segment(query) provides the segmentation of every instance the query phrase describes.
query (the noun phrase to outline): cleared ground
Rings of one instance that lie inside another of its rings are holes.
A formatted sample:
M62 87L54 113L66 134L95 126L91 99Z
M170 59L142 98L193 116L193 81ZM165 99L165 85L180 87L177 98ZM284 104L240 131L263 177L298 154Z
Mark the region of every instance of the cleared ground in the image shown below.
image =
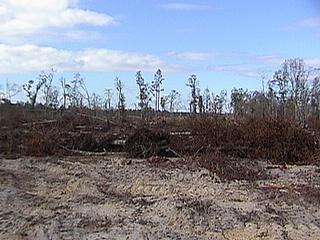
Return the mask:
M215 174L191 164L180 164L177 159L129 159L120 156L90 157L62 157L7 159L0 159L0 239L60 239L221 239L320 239L320 213L319 209L320 197L320 169L316 166L275 166L260 162L256 163L268 173L269 179L250 182L244 181L223 181Z

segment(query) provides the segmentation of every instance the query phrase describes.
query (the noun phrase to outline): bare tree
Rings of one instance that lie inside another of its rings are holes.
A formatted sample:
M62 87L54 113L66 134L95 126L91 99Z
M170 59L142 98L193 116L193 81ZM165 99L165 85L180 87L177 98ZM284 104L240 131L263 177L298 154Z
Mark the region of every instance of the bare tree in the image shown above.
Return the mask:
M266 109L267 107L266 113L267 111L266 116L270 119L276 119L278 116L278 110L277 112L278 106L278 102L277 95L275 91L272 86L269 85L270 81L268 83L268 90L265 95L266 99Z
M98 94L94 93L92 95L91 103L92 109L96 111L97 110L101 109L102 105L102 99Z
M298 58L293 59L289 59L284 62L283 67L288 70L289 81L291 85L291 97L294 102L294 108L295 118L301 120L306 120L307 112L307 107L309 99L308 83L309 75L310 71L306 70L306 68L303 60Z
M211 99L210 93L210 89L209 91L208 87L204 89L203 94L204 108L204 112L209 112Z
M162 73L162 72L159 68L154 75L154 79L151 83L151 91L153 95L155 98L155 111L158 111L160 107L161 91L164 91L161 86L164 79Z
M65 78L61 77L60 80L61 87L62 91L62 106L64 110L66 108L67 100L72 96L71 89L71 88L70 84L67 83Z
M83 95L81 91L81 83L80 74L75 74L71 82L69 94L70 99L71 107L76 107L76 108L84 106L83 105Z
M49 104L48 106L52 108L57 109L59 106L59 91L57 87L53 86L53 88L52 86L49 93L49 97L48 100Z
M204 106L202 94L201 96L199 93L198 98L198 104L199 112L200 114L204 112Z
M0 91L0 95L0 99L4 99L3 98L5 99L5 92L4 91ZM0 85L0 90L2 89L2 85Z
M88 90L85 83L83 78L80 78L80 86L82 89L84 93L83 95L85 99L86 99L88 104L88 108L91 108L91 98ZM79 75L80 77L80 74Z
M11 98L19 93L20 93L21 90L18 85L14 83L10 83L7 78L5 88L5 90L0 92L0 98L2 98L7 101L10 102L11 102Z
M231 107L233 108L233 112L235 116L238 116L243 117L246 113L246 107L248 100L248 91L241 88L238 89L234 88L231 92Z
M215 114L222 114L223 110L226 105L227 98L227 94L226 90L221 90L220 94L212 94L212 109ZM234 112L237 116L237 114L239 113L241 99L239 95L239 94L242 90L243 89L237 90L239 89L234 89L233 91L233 95L231 96L233 100L231 103L234 108ZM235 113L235 112L239 112L238 113Z
M105 89L105 94L106 98L105 105L105 109L109 110L111 109L111 105L112 91L111 89Z
M320 120L320 77L318 76L313 79L311 90L311 103L312 113L316 120Z
M139 95L138 97L139 101L138 105L142 111L143 112L147 110L148 108L149 103L151 99L150 97L148 84L145 81L140 70L136 74L136 82L138 86L139 91Z
M227 101L227 91L225 90L221 90L219 97L218 106L218 113L221 114L222 114L222 113Z
M45 106L47 109L50 104L50 99L54 100L53 96L50 96L51 93L52 95L54 91L52 89L52 83L54 79L54 73L55 73L53 69L50 69L52 70L48 73L42 72L39 76L39 77L43 82L43 91L45 103Z
M42 87L44 84L44 79L40 77L38 83L35 85L34 86L35 82L34 80L30 80L27 82L28 83L23 85L23 89L26 93L30 103L33 109L35 106L39 91Z
M294 119L301 120L305 121L308 115L308 105L310 101L310 92L308 84L310 72L310 70L307 70L303 60L298 58L293 59L287 59L282 65L281 69L275 72L274 76L269 85L274 89L277 95L279 101L280 109L280 116L285 117L293 117Z
M247 96L246 113L251 115L257 118L259 118L263 119L267 117L267 104L268 100L264 93L258 91L248 92Z
M167 95L163 95L162 97L161 95L160 104L162 111L166 111L166 106L168 102L169 98L169 96Z
M75 73L71 82L71 86L69 94L70 94L71 104L72 107L80 107L80 108L84 107L83 99L84 101L84 98L87 102L89 108L91 108L91 100L89 92L85 84L84 80L81 76L80 73Z
M176 90L171 90L171 91L168 97L169 97L169 110L170 112L174 112L175 107L177 99L180 97L180 93Z
M279 102L280 107L280 111L279 112L281 117L284 118L286 114L286 107L288 100L290 91L289 82L289 77L287 67L287 65L284 65L282 69L276 71L274 75L272 80L269 81L269 89L273 92L274 92L276 97Z
M122 81L117 77L116 77L114 81L115 81L116 91L117 89L118 95L118 100L117 107L118 105L118 110L120 113L124 111L125 109L125 97L123 91L124 85Z
M190 87L191 91L190 109L190 112L196 114L197 112L197 107L198 99L199 89L198 85L199 85L197 78L195 74L192 74L189 78L187 84L186 82L186 86Z

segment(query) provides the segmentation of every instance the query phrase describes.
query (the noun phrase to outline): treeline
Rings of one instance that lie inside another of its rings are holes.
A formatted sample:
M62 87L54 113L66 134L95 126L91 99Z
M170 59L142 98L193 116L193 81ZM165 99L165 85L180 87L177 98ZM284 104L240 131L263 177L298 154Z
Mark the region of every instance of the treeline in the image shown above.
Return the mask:
M265 119L277 119L281 118L301 121L305 121L310 118L320 120L320 80L319 69L313 68L308 68L302 59L297 58L286 60L270 79L267 79L263 86L262 90L250 92L242 88L233 89L228 98L227 91L223 90L218 94L213 93L207 88L201 91L199 81L196 75L192 74L187 81L186 85L190 90L190 98L188 102L190 113L197 114L211 113L220 114L227 112L232 114L237 118L241 118L249 116ZM64 109L71 108L87 108L95 110L99 109L106 110L116 109L122 112L126 110L126 97L124 93L124 84L122 80L116 77L114 81L115 87L115 91L110 88L105 89L105 93L104 97L94 93L89 92L84 80L79 73L74 74L73 78L68 82L63 76L59 80L59 86L53 85L55 73L52 69L49 73L42 72L36 80L31 80L22 86L28 100L28 104L33 108L36 104L40 103L46 108L60 108ZM138 89L137 100L138 98L137 108L143 112L152 111L168 111L173 112L177 110L177 105L181 95L177 89L170 90L168 94L164 94L163 82L165 81L162 71L158 68L151 82L147 82L139 70L135 75L135 80ZM9 102L11 97L19 92L18 88L16 84L11 85L7 83L5 92L0 93L3 101ZM111 102L114 97L116 100L116 106L112 106ZM38 101L40 95L43 101Z
M281 68L274 73L272 79L268 80L266 90L250 92L242 89L233 89L231 93L231 106L233 110L233 114L238 117L243 117L249 115L264 119L285 119L296 120L304 122L311 117L316 120L319 120L320 116L320 80L319 69L313 68L307 68L303 60L301 59L289 59L284 62Z
M114 89L110 88L105 88L103 97L98 94L89 92L84 79L79 73L74 74L73 78L69 81L65 77L60 77L58 86L54 85L55 72L53 69L49 72L41 72L36 80L30 80L20 88L17 84L10 84L7 80L6 91L0 91L0 100L5 103L10 103L12 97L18 94L22 91L25 93L28 100L26 104L33 108L37 105L41 105L48 109L71 109L75 108L80 109L84 108L94 110L117 110L121 112L126 110L126 97L124 93L124 84L122 80L117 77L114 80ZM176 105L177 101L180 97L180 93L174 89L167 94L163 94L164 88L162 87L163 77L162 72L159 68L154 75L154 79L149 83L145 81L141 71L138 71L135 76L139 92L137 97L138 101L137 105L140 110L144 111L148 110L163 111L168 111L173 112L177 110ZM112 106L112 99L116 99L116 105Z
M263 83L262 90L250 91L240 88L233 88L230 95L229 105L228 103L227 92L223 90L219 95L210 94L210 90L207 88L201 93L196 75L191 75L186 85L191 88L190 112L195 113L205 113L212 112L221 114L223 110L230 109L230 112L237 118L252 117L271 120L278 119L284 119L295 120L304 122L310 118L318 121L320 118L320 68L308 68L302 59L297 58L285 60L280 69L275 72L272 78Z

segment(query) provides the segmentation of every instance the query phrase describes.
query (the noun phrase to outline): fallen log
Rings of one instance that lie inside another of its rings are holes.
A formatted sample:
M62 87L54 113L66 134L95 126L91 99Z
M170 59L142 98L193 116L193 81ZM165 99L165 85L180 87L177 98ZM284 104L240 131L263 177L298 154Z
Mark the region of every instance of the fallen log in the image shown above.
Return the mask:
M21 126L39 125L46 124L55 123L59 121L57 120L41 120L43 121L29 122L21 124ZM9 129L9 127L7 126L2 126L1 129Z
M191 135L191 132L187 131L183 132L177 132L179 131L175 132L170 132L169 135L174 136L179 135L177 136L186 135Z
M174 155L186 161L186 158L172 149L171 148L167 148L166 151L169 152L173 153Z
M101 118L94 116L89 115L81 113L77 113L77 115L90 118L93 119L105 122L109 124L116 125L116 123L115 123L110 120Z
M85 156L105 156L109 153L105 150L104 152L93 152L80 150L76 150L70 149L59 144L58 145L66 151L76 154L79 154Z
M278 184L271 184L269 185L261 186L260 189L269 190L298 190L302 189L303 186L292 185Z

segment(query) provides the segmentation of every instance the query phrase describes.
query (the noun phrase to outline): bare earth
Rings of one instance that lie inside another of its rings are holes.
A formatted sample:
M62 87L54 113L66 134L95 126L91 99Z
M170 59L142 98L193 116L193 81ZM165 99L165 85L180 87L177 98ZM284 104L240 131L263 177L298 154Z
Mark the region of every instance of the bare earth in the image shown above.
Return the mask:
M0 239L50 239L54 240L67 239L194 239L300 239L320 239L320 213L319 209L320 197L320 169L315 166L299 166L276 167L260 162L270 172L270 179L253 182L241 181L223 182L205 169L185 165L175 166L175 158L160 166L152 164L152 160L127 159L120 156L109 156L107 157L63 157L7 159L0 159Z

